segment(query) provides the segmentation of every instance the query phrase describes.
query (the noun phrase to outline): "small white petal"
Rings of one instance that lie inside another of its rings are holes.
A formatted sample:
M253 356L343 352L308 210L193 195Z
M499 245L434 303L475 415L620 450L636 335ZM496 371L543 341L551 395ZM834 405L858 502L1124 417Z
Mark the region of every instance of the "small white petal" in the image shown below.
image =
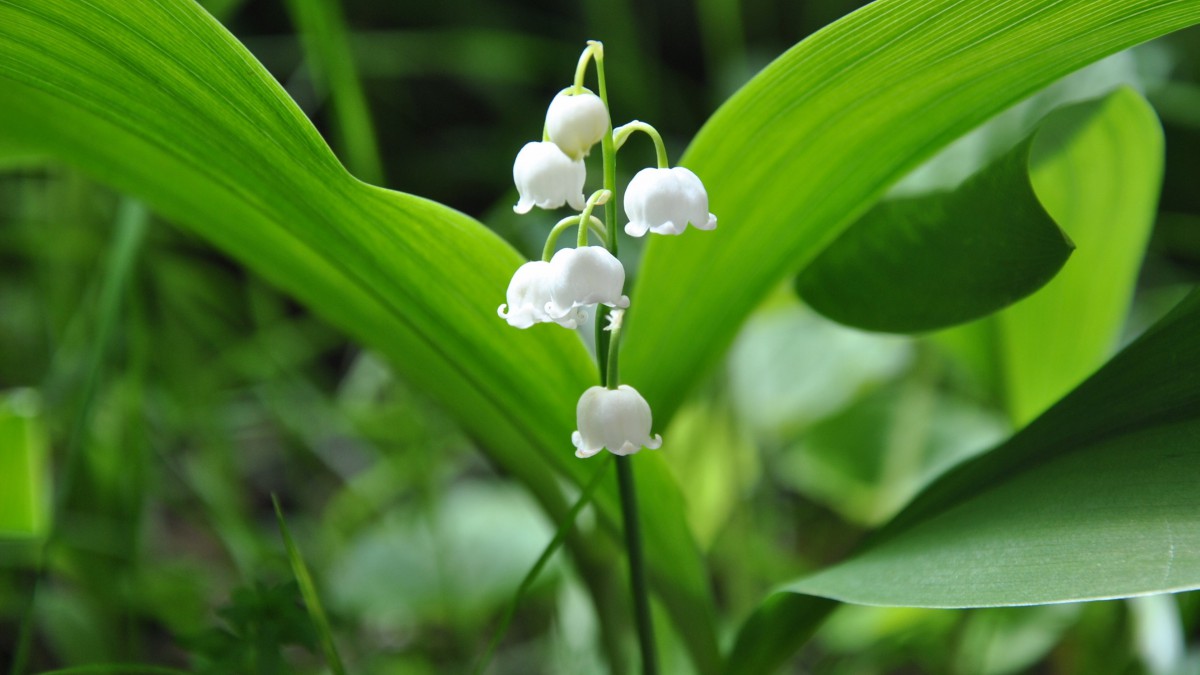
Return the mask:
M536 206L545 209L555 209L567 204L577 210L582 210L586 203L582 190L586 179L586 170L582 159L573 160L565 154L553 142L529 142L520 150L514 163L513 176L520 197L513 211L524 214Z
M607 110L599 97L591 93L570 94L559 93L552 101L547 111L546 127L549 138L567 155L573 159L578 159L587 155L593 145L601 140L609 126L609 118Z
M716 217L708 211L708 196L701 181L694 173L682 166L667 169L647 168L639 171L631 181L625 193L624 203L626 214L631 220L625 227L626 233L632 236L642 236L648 231L656 234L677 235L685 231L689 223L698 229L705 230L715 229L717 222Z
M613 332L614 331L619 330L623 322L625 311L624 309L615 309L607 315L608 324L603 330Z

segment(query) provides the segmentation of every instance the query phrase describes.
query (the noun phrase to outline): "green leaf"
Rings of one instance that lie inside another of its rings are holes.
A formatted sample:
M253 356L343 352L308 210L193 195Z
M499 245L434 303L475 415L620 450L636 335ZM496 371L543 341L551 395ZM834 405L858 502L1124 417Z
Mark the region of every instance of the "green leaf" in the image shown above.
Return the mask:
M1027 423L1095 371L1114 351L1127 315L1143 254L1155 219L1163 171L1164 145L1162 128L1151 106L1131 89L1121 88L1092 107L1074 107L1047 121L1047 131L1075 139L1061 148L1035 147L1033 181L1045 206L1077 245L1077 251L1058 276L1038 292L1001 313L994 319L1002 384L1009 412L1017 424Z
M83 4L66 0L0 1L0 139L18 139L21 147L71 162L110 185L143 198L156 212L198 233L304 303L327 320L388 357L409 382L446 407L504 471L523 482L556 523L569 507L556 476L581 484L591 474L588 464L574 459L569 442L578 395L597 381L596 369L578 336L550 325L515 331L495 316L510 277L523 260L513 249L476 221L441 204L364 184L346 172L299 109L254 58L209 15L189 0L97 0ZM718 661L707 576L687 526L680 491L659 457L639 458L639 489L646 492L644 514L651 580L678 625L701 672L713 672ZM576 538L569 543L598 604L608 603L605 582L618 567L600 544ZM615 485L606 485L596 496L597 513L609 532L619 532L620 514Z
M773 287L802 268L872 205L887 187L947 143L1018 100L1070 72L1115 51L1200 21L1200 1L1018 0L1000 5L947 0L878 1L831 25L785 53L721 107L696 138L681 162L696 172L708 188L711 210L721 219L715 232L653 238L647 247L627 325L623 375L647 397L659 420L670 415L693 384L718 360L744 318ZM672 358L662 358L664 344L670 347Z
M1123 597L1200 588L1200 452L1194 440L1200 431L1200 343L1194 339L1200 327L1200 292L1193 292L1176 310L1048 412L1000 447L947 473L927 489L861 551L843 563L789 585L790 590L860 603L931 607L968 607L1034 604Z
M953 190L880 202L839 237L797 277L796 288L807 304L835 321L862 329L898 333L916 333L937 329L986 316L1032 293L1050 280L1066 261L1074 247L1042 205L1031 181L1031 158L1035 147L1049 142L1069 147L1071 140L1043 139L1042 127L1007 153L990 163ZM1111 173L1113 168L1102 165L1094 169ZM1076 167L1083 172L1094 167Z
M287 557L314 628L317 634L326 663L335 675L345 675L346 669L338 652L329 619L308 567L292 536L284 518L282 509L276 496L272 493L271 498L280 532L283 540Z
M838 606L836 602L820 597L787 593L776 593L769 597L743 622L725 665L724 673L728 675L742 675L754 673L773 673L802 644L811 636L830 612Z
M43 426L38 396L31 390L14 390L0 396L0 539L40 537L45 534L50 518L50 500L48 467L49 447Z
M782 591L864 604L924 607L973 607L1039 604L1124 597L1200 588L1200 452L1195 441L1200 432L1200 291L1195 291L1164 319L1053 408L1001 446L944 474L847 561L787 584ZM734 653L773 649L781 657L807 639L803 630L791 635L760 633L747 624L739 636ZM759 611L770 615L776 606L797 607L795 620L806 627L823 607L800 600L785 602L777 597Z

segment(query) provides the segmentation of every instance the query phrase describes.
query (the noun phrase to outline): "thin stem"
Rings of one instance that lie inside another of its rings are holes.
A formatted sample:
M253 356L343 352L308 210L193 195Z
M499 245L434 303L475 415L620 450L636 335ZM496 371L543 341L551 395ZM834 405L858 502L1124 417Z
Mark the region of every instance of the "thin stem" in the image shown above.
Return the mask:
M590 223L591 215L596 205L605 203L612 197L612 192L606 189L601 189L592 194L588 199L578 219L579 226L577 244L578 247L584 247L588 245L587 236L588 227L584 225Z
M643 675L657 675L657 663L652 621L638 518L638 510L631 456L617 456L617 469L620 495L623 507L624 527L636 621L643 664Z
M644 675L657 675L658 671L652 619L645 573L631 460L626 456L618 456L617 460L618 474L635 617ZM614 257L618 255L617 220L616 155L604 66L604 52L600 42L589 41L596 67L598 83L598 94L609 113L609 129L602 139L604 188L610 192L610 204L605 207L605 228L608 235L607 246ZM616 387L619 381L616 349L619 342L619 323L610 335L600 327L607 313L603 305L597 314L596 342L601 381L605 386ZM577 72L577 85L583 81Z
M634 132L640 131L650 136L655 144L658 168L662 169L669 168L669 161L664 142L659 133L655 128L647 123L638 120L634 120L614 130L613 139L615 149L619 150Z
M521 600L567 537L581 511L591 500L602 479L607 473L610 455L606 455L576 501L569 510L553 537L522 581L493 635L488 647L473 672L477 675L482 674L490 662L494 652L507 630Z
M609 114L609 129L602 139L603 167L603 178L604 188L612 193L610 201L612 205L605 208L605 222L608 233L607 246L615 258L618 254L616 227L617 216L616 211L617 198L616 175L616 151L612 136L611 110L608 99L604 65L603 46L598 42L590 41L588 45L596 47L595 58L598 82L599 96Z
M605 382L608 389L617 389L619 384L618 369L618 355L620 340L620 334L624 317L624 310L610 310L608 316L611 320L608 330L609 334L606 375Z
M573 90L578 93L584 89L583 85L586 74L587 65L592 58L596 58L598 72L601 68L600 63L603 58L603 44L597 41L588 41L588 45L580 56L575 74Z
M550 231L543 249L542 260L548 262L556 250L558 237L565 231L575 227L579 224L579 216L569 216L559 221ZM588 220L589 226L593 233L602 241L606 241L607 235L603 224L596 216L590 216Z

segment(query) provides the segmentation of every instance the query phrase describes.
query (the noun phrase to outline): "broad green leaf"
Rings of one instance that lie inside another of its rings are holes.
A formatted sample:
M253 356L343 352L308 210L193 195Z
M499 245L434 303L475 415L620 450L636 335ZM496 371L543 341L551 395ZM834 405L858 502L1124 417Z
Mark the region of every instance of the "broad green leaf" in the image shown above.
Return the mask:
M998 448L947 473L919 496L860 553L838 565L790 585L788 589L867 604L943 607L1020 605L1132 596L1200 588L1200 451L1193 440L1200 431L1200 343L1194 339L1200 324L1200 292L1194 292L1171 314L1043 416Z
M511 274L523 261L517 253L479 223L443 205L364 184L346 172L298 108L244 48L201 8L186 0L19 0L0 2L0 137L77 165L108 184L144 199L155 211L205 237L363 343L384 354L411 383L445 406L503 469L524 483L556 522L568 507L555 475L580 483L590 474L588 464L574 459L569 442L577 398L598 376L579 337L550 325L516 331L495 316ZM638 486L645 493L643 514L652 582L676 621L701 672L713 672L717 661L710 595L698 551L685 522L681 494L660 457L638 459ZM576 539L571 547L599 604L605 579L617 566L597 543ZM595 498L602 524L615 533L621 520L615 485L607 485Z
M1145 247L1154 223L1163 170L1163 132L1150 104L1132 91L1123 87L1096 104L1101 108L1093 115L1085 108L1071 108L1047 122L1047 129L1076 139L1061 148L1035 147L1033 180L1048 211L1075 242L1078 249L1059 274L1044 288L994 318L1006 404L1015 422L1024 425L1100 367L1116 347L1127 314Z
M39 399L33 390L16 390L0 395L0 539L13 537L20 538L39 537L45 534L50 515L50 499L48 470L49 446L42 423Z
M841 563L784 586L784 593L806 594L805 599L788 602L776 597L755 615L760 618L793 607L794 620L806 627L822 607L806 603L814 596L864 604L927 607L974 607L1056 603L1134 596L1200 588L1200 450L1195 441L1200 432L1200 293L1196 290L1171 313L1068 396L1003 445L948 472L932 484L857 553ZM759 633L746 624L739 637L734 653L772 650L785 657L787 635ZM794 649L805 641L801 630L789 642Z
M886 188L941 147L999 111L1067 73L1121 49L1200 21L1199 0L1016 0L1002 4L935 0L882 0L845 17L785 53L721 107L700 132L681 161L704 179L719 226L714 232L655 238L648 245L627 325L622 374L648 398L658 418L671 414L689 388L715 363L745 317L774 286L803 267L873 204ZM672 358L661 357L667 346Z
M1063 266L1074 247L1039 200L1030 176L1033 147L1053 143L1059 147L1069 147L1072 139L1045 138L1042 128L952 190L889 200L879 203L830 244L797 278L796 288L806 303L826 316L844 324L868 330L901 333L923 332L978 319L1009 305L1042 287ZM1095 169L1112 173L1112 167L1101 165Z

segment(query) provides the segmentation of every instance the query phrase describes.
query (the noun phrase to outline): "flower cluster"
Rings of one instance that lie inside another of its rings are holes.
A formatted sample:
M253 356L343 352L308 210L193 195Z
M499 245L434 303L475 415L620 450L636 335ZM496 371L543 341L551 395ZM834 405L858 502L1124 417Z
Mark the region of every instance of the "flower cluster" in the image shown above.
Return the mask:
M527 328L536 323L553 322L567 328L577 328L586 318L585 308L590 305L601 304L616 308L627 308L630 300L622 293L626 273L619 260L601 245L561 249L548 261L533 261L523 264L514 274L506 294L507 303L498 307L498 314L514 327Z
M630 236L682 234L689 226L703 231L716 228L717 218L708 211L708 196L699 178L687 168L669 166L664 143L655 128L637 120L613 130L605 95L602 45L590 41L577 67L574 85L557 94L548 107L541 141L525 143L515 158L513 176L519 197L513 211L523 215L535 208L556 209L567 205L580 214L563 219L550 231L542 259L522 264L513 275L498 314L512 326L523 330L539 323L552 323L570 329L580 328L587 319L589 306L609 307L610 352L606 386L593 386L583 393L577 405L577 429L571 437L578 457L587 458L604 449L622 456L661 446L661 436L651 435L652 417L648 402L632 387L617 383L615 361L622 318L631 301L623 292L626 271L616 255L614 204L609 204L617 186L608 184L585 199L586 170L584 159L598 142L603 144L606 166L615 166L615 154L633 133L641 130L654 140L659 166L641 169L633 178L625 192L624 209L629 219L623 230ZM582 86L588 61L594 59L600 80L600 96ZM554 251L559 233L574 226L578 228L577 246ZM590 215L596 206L605 205L609 227ZM589 230L598 234L605 246L588 245Z

